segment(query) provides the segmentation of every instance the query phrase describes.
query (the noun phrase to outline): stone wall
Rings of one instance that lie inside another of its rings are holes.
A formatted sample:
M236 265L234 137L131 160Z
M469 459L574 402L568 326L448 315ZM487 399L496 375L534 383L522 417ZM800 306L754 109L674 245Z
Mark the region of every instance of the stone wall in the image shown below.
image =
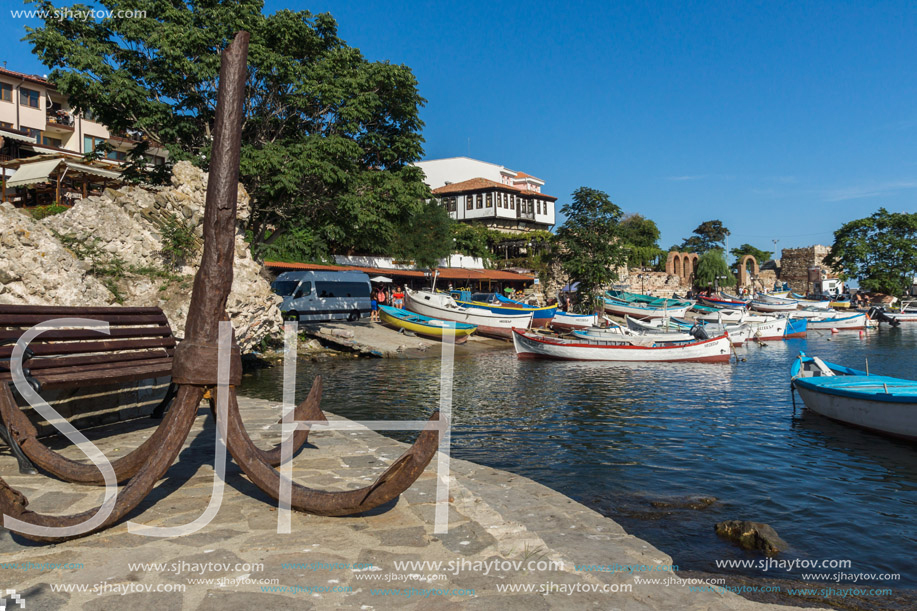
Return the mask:
M805 293L810 286L808 282L808 268L813 267L820 267L823 273L834 274L834 270L824 264L824 259L830 251L830 247L822 245L815 245L810 247L791 249L783 249L780 261L780 272L779 279L789 285L793 291Z

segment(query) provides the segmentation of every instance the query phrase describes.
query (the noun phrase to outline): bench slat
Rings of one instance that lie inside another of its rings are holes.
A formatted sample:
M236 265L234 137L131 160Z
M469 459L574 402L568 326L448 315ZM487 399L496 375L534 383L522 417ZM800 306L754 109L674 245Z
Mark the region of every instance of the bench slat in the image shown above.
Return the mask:
M66 317L74 317L105 321L114 326L141 325L156 325L169 324L165 314L130 314L122 315L95 313L74 312ZM58 318L65 317L59 315L48 315L24 313L22 314L6 314L0 315L0 327L20 327L27 328L39 323Z
M176 343L174 337L146 339L133 339L102 341L64 342L44 344L40 343L33 344L28 347L36 356L67 355L144 349L162 347L173 347ZM0 358L9 358L15 346L9 345L0 348Z
M159 359L171 359L175 350L171 348L164 349L160 348L146 351L137 351L129 353L106 353L84 356L74 356L31 359L25 363L25 368L31 371L36 376L42 371L71 367L88 366L111 363L127 365L136 361L148 360L152 358ZM9 360L0 362L0 381L10 381L11 377ZM91 379L87 384L91 386Z
M131 307L109 306L88 307L74 306L44 306L0 304L0 315L9 314L30 314L47 315L51 314L79 316L88 314L117 315L140 314L158 315L162 313L159 307Z
M90 329L72 329L50 330L43 333L34 340L31 345L50 341L71 340L86 340L116 338L166 337L173 335L170 327L166 325L138 327L120 327L109 329L109 334L104 334L98 331ZM0 341L7 340L17 340L22 334L22 330L0 330Z
M163 373L163 368L161 364L133 367L123 367L109 370L92 372L91 376L92 386L96 386L129 382L164 376L170 373L170 369ZM77 386L83 386L88 376L84 372L75 374L52 374L44 377L42 381L42 387L47 389L62 388Z

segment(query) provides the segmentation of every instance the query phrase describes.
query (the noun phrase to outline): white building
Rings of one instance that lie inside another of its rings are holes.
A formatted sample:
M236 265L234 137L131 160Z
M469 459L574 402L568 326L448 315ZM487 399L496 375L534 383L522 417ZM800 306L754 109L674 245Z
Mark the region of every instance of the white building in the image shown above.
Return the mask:
M521 233L537 230L550 230L555 222L555 203L558 198L542 193L544 181L528 174L511 170L503 166L464 157L457 157L419 162L414 164L424 172L426 183L440 202L455 220L483 223L492 228L504 231Z

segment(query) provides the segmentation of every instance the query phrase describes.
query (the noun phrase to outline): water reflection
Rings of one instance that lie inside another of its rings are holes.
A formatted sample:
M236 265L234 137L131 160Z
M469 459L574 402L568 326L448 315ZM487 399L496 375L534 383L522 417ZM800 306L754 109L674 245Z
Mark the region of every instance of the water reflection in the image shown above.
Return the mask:
M805 411L800 400L794 417L788 378L789 364L801 350L844 365L863 367L868 357L871 372L917 379L917 329L885 329L867 334L814 332L807 338L739 348L739 364L623 364L518 360L509 348L455 360L453 456L523 474L588 504L620 521L628 530L667 551L681 567L711 570L713 559L746 557L745 553L715 538L712 524L724 519L748 519L770 523L793 546L789 557L853 559L855 572L901 572L901 585L915 586L911 551L916 542L912 527L917 494L917 447L837 424ZM332 360L300 363L297 396L304 396L317 372L326 377L323 408L348 417L370 419L422 419L439 404L439 360ZM247 375L241 393L280 400L280 367ZM715 496L718 502L704 509L653 506L653 501L694 495ZM412 433L393 432L392 436L408 442Z

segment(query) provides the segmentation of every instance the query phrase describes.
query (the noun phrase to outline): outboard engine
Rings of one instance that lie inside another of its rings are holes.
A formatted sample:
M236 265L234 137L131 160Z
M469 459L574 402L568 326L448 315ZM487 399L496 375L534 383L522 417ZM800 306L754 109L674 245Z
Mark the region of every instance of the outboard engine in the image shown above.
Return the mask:
M701 340L712 339L705 326L701 324L696 324L690 329L689 333L696 339Z
M900 321L892 317L888 316L884 308L880 306L875 306L870 308L867 314L868 318L889 324L894 327L900 326Z

